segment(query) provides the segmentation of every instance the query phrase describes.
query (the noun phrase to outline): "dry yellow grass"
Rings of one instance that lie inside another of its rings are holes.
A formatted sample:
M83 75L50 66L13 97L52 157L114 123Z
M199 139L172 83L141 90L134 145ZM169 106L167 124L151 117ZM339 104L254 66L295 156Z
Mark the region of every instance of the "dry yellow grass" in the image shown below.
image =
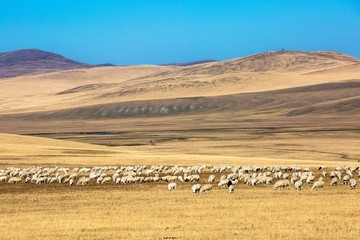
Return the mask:
M326 185L324 189L312 192L306 186L302 192L293 190L275 191L268 187L258 187L252 188L241 185L236 188L235 193L231 195L227 193L226 189L215 189L210 194L198 195L193 195L190 190L190 184L181 184L176 192L167 192L165 183L161 184L137 184L129 186L118 186L112 185L73 187L56 185L39 186L22 184L15 186L0 184L0 216L1 239L142 239L328 239L357 239L360 231L360 225L357 213L360 209L358 202L360 195L359 189L349 190L348 186L330 187Z
M181 165L222 165L226 164L233 165L251 165L256 164L265 166L274 165L294 165L311 167L326 166L359 165L358 160L341 160L341 154L346 154L353 158L359 155L358 148L359 140L349 138L346 147L338 144L347 138L336 139L337 142L321 142L316 139L299 142L293 146L275 147L277 143L285 143L291 141L295 143L294 139L284 138L280 140L270 140L240 142L200 140L188 141L176 141L153 146L149 145L137 147L130 147L126 146L112 147L83 143L37 137L23 136L8 134L0 134L0 164L7 167L15 164L19 166L28 165L67 165L71 166L78 165L86 166L103 165L150 165L154 164ZM244 144L239 147L239 143Z

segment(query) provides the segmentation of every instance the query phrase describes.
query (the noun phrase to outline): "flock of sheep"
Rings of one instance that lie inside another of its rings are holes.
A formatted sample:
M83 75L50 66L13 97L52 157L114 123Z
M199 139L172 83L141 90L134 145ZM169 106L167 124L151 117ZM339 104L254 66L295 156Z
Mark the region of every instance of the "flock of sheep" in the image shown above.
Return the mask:
M173 191L177 189L177 184L186 183L192 183L191 189L194 194L209 193L214 187L221 188L227 188L229 193L233 193L237 184L245 184L252 187L261 185L268 186L272 186L274 190L289 189L293 186L297 190L302 190L303 186L307 185L311 186L311 191L316 190L325 186L325 180L329 180L329 186L335 186L339 184L348 185L350 189L355 189L360 175L360 171L359 167L338 167L331 169L320 167L313 171L309 168L302 168L295 166L271 166L267 167L253 166L146 166L105 166L72 168L62 167L43 167L37 166L26 168L9 167L5 169L0 169L0 183L19 184L17 183L38 184L52 184L52 183L72 185L107 184L132 184L162 182L168 183L167 187L168 191Z

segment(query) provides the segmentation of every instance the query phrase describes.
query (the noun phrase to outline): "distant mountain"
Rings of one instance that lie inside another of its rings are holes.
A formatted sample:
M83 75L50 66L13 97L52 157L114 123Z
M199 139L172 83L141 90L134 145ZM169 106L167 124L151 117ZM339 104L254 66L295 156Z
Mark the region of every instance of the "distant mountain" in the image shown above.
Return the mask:
M188 66L187 68L178 70L182 75L195 74L209 74L214 75L230 73L247 72L257 72L280 71L312 71L319 70L351 64L360 64L360 59L346 55L342 53L330 51L317 51L313 52L291 51L274 51L272 52L266 52L239 58L216 62L212 62L196 66Z
M64 70L84 68L89 68L99 66L82 63L69 59L57 54L36 49L25 49L23 50L19 50L8 52L0 53L0 78L5 78L18 76L32 74L36 74L45 73ZM110 64L106 64L107 67Z
M206 63L217 62L217 60L211 59L205 59L207 60L202 60L189 62L183 63L173 63L165 64L161 64L161 66L189 66L202 64Z

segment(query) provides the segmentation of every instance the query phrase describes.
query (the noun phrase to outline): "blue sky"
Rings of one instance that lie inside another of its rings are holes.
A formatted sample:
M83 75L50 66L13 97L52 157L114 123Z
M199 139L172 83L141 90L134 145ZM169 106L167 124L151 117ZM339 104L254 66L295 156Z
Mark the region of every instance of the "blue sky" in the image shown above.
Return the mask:
M58 53L76 60L89 63L112 63L121 65L136 64L154 64L184 62L205 59L215 59L222 60L262 52L282 49L310 51L319 50L333 50L360 57L360 0L354 0L251 0L246 1L238 0L89 0L0 0L0 52L29 48L36 48Z

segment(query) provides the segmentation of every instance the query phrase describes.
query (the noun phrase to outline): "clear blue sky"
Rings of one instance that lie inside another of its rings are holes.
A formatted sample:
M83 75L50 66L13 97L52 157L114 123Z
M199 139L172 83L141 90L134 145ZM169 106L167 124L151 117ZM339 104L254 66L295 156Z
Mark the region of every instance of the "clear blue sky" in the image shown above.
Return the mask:
M0 0L0 52L28 48L36 48L58 53L76 60L89 63L142 64L146 63L153 64L184 62L203 59L215 59L222 60L262 52L282 49L311 51L316 50L333 50L360 57L360 0L246 0L130 0Z

